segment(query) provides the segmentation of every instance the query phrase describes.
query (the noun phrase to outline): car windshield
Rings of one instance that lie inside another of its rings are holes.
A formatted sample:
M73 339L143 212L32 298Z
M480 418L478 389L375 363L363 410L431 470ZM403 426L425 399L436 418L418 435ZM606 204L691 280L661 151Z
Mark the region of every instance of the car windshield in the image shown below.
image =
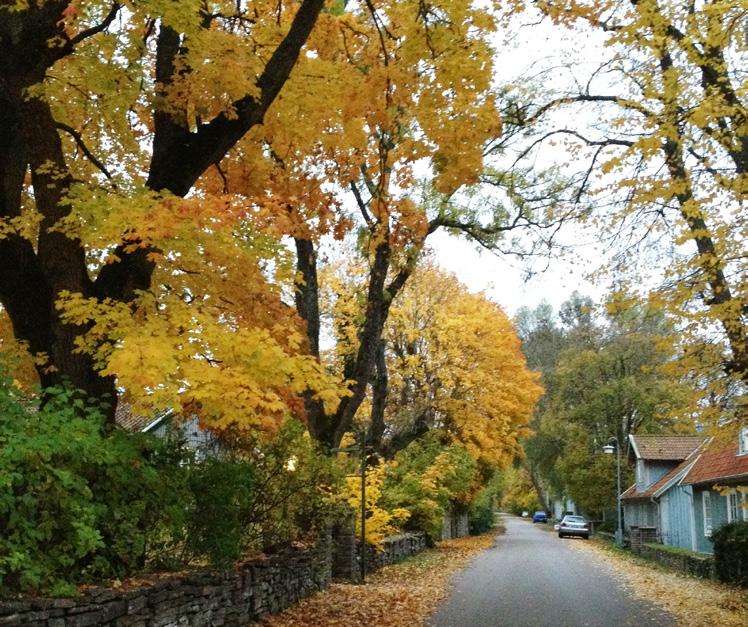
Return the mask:
M583 523L586 522L584 518L580 516L566 516L564 520L567 522Z
M545 516L545 512L539 511L537 512L535 512L536 517L537 516L540 515Z

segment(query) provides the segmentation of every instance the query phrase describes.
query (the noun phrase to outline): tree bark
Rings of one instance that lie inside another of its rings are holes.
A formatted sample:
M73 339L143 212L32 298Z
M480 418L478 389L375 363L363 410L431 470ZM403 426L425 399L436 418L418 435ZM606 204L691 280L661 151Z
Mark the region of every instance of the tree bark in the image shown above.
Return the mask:
M137 290L149 289L154 266L147 246L128 253L128 234L115 252L120 261L104 266L94 281L88 274L83 243L50 229L70 211L63 201L72 181L56 125L47 103L26 96L25 89L43 81L47 70L59 59L75 52L75 46L105 29L120 9L116 2L102 23L71 38L64 30L64 13L70 1L47 1L16 12L3 8L0 24L0 160L0 218L19 217L25 175L30 168L35 203L43 218L36 243L12 233L0 239L0 301L10 316L15 337L26 342L31 353L47 355L47 363L37 366L43 387L67 381L96 399L110 397L109 419L113 420L116 401L114 378L100 376L87 355L76 353L76 341L87 328L62 323L55 304L62 289L88 296L131 303ZM165 190L184 197L206 169L221 159L253 126L258 125L286 82L324 4L324 0L303 0L288 32L270 58L258 80L259 98L245 97L234 103L236 118L223 114L191 133L182 119L157 106L154 112L153 152L147 184L154 191ZM172 79L181 36L169 27L161 26L157 42L156 79L162 88Z

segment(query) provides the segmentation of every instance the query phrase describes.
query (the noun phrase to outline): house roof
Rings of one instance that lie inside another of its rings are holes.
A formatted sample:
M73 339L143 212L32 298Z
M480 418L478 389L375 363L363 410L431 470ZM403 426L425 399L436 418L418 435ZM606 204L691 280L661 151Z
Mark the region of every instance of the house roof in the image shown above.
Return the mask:
M714 437L699 456L696 462L681 482L685 484L711 483L718 481L727 481L748 478L748 454L738 455L738 440L735 436L730 438Z
M695 435L635 435L631 434L630 438L635 455L638 459L659 461L681 461L687 458L705 440L705 436Z
M152 415L143 416L135 415L132 409L132 405L124 400L120 399L117 404L115 412L115 421L118 426L130 431L143 431L152 426L163 418L163 416L155 417Z
M704 447L699 446L691 452L688 457L658 480L643 491L638 491L635 484L622 493L621 498L625 500L647 499L659 497L664 491L681 478L700 458L700 453ZM701 444L705 446L707 441L702 438Z

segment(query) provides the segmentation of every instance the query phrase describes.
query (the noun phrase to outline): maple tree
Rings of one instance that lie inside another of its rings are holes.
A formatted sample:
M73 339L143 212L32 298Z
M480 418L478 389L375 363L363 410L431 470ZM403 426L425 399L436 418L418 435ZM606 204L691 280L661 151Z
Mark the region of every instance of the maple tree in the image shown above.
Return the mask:
M649 292L653 306L667 309L681 319L683 345L682 368L700 371L713 382L711 393L725 394L734 382L745 382L748 370L748 342L746 338L746 228L745 195L747 190L748 116L742 87L744 76L742 67L744 6L731 2L667 3L658 1L549 1L537 4L542 13L567 28L574 37L596 36L600 60L589 72L579 63L541 72L540 80L552 73L557 82L549 90L547 81L540 90L526 82L509 89L515 99L513 140L521 138L518 161L537 159L538 151L552 144L562 144L570 157L562 167L568 185L567 204L583 204L592 229L614 252L611 267L621 280L627 275L633 290L653 265L664 268L664 283ZM718 370L727 375L717 386Z
M284 4L257 2L68 2L3 2L0 8L0 119L0 189L2 228L0 243L0 300L11 322L14 337L30 351L43 388L65 381L97 398L109 397L111 419L116 399L115 384L152 394L153 406L178 406L180 389L183 402L209 406L220 420L240 411L258 420L287 411L285 398L308 388L324 388L324 375L314 360L301 356L298 324L279 298L281 287L268 282L269 266L282 276L286 269L276 241L250 222L258 206L237 195L212 195L194 186L209 168L215 168L248 131L260 124L286 82L323 8L324 0ZM219 407L227 388L234 403Z
M341 98L345 105L329 134L306 149L293 136L272 150L280 169L277 178L289 200L289 218L297 223L292 232L296 244L299 280L296 295L297 311L306 322L310 353L319 354L321 320L319 266L319 211L314 204L325 182L338 181L337 203L355 207L347 219L357 228L357 255L366 260L368 269L360 284L360 303L348 342L350 350L342 360L340 375L347 383L348 393L332 411L307 394L306 415L311 434L328 446L337 446L367 398L367 389L381 366L382 332L394 297L407 281L430 233L443 226L497 234L509 228L503 216L468 217L455 214L447 202L435 203L432 197L418 197L413 171L415 162L430 165L433 187L446 197L477 180L482 167L483 145L500 130L500 120L490 88L493 60L488 38L496 26L492 4L480 7L464 1L430 5L418 2L382 3L350 10L350 19L356 19L355 29L328 33L349 63L343 74L345 92L356 91L357 99ZM318 155L312 164L302 161L307 154Z
M137 400L152 407L179 406L211 416L220 427L245 414L257 423L276 422L285 411L301 413L296 398L302 392L310 433L331 447L340 441L366 396L390 302L411 273L428 233L446 227L494 242L519 223L504 212L462 211L453 201L456 191L479 180L485 143L499 133L501 125L491 88L493 56L489 40L498 16L496 4L400 2L334 3L202 3L179 3L4 3L2 42L11 52L3 61L4 100L3 173L2 302L12 324L14 338L29 350L44 388L65 379L94 396L115 398L115 386L136 392ZM318 362L320 319L317 267L322 239L329 234L339 239L356 226L362 255L371 261L365 315L357 336L357 353L345 363L343 395ZM413 164L431 163L431 190L423 200L414 193ZM288 235L296 242L296 286L288 252L280 242ZM297 315L284 304L294 291Z
M435 428L443 431L485 465L504 466L520 453L519 438L526 434L534 405L542 392L535 374L528 370L512 323L499 307L482 294L473 294L452 275L441 270L431 262L420 266L394 302L385 334L385 358L389 392L385 400L379 403L374 389L372 420L372 438L388 456Z

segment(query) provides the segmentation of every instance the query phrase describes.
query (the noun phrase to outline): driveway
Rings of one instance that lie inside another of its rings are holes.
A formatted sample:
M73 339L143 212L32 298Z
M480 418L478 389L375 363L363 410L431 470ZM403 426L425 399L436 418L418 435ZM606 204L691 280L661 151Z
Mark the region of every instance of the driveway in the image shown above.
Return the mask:
M499 537L494 547L480 554L469 567L455 578L453 592L428 623L431 627L570 626L675 626L673 618L658 608L630 596L615 577L611 566L573 548L572 543L586 541L581 539L560 539L541 525L534 525L530 520L505 515L506 534Z

